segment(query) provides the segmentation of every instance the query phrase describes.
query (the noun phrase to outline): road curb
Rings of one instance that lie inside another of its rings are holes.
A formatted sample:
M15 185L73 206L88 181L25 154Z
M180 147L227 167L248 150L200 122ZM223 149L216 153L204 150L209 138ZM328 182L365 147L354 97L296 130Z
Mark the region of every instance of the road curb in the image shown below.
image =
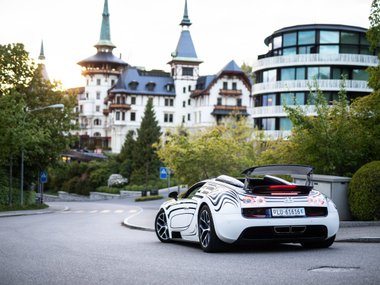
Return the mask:
M11 217L23 216L36 215L49 214L54 213L60 211L68 211L70 208L66 206L65 207L64 209L54 209L51 207L50 207L46 209L33 210L19 211L12 211L0 213L0 218Z
M131 219L139 215L144 211L143 208L139 208L140 210L136 213L127 218L126 217L122 223L122 225L123 225L131 229L146 231L154 232L154 229L142 226L137 225L130 222Z

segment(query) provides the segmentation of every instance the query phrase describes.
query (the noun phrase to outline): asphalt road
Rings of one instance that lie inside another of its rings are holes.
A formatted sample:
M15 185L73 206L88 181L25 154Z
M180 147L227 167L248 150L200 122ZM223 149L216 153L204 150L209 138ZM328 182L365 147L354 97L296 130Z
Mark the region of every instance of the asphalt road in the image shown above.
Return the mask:
M203 253L198 245L182 243L163 244L156 238L155 233L130 229L122 226L122 221L127 217L135 214L140 209L132 203L121 201L69 203L61 204L70 206L70 211L61 211L50 214L0 218L0 285L27 284L282 284L380 284L380 243L335 243L330 249L306 250L298 245L282 245L267 248L253 247L230 248L227 252L212 254Z

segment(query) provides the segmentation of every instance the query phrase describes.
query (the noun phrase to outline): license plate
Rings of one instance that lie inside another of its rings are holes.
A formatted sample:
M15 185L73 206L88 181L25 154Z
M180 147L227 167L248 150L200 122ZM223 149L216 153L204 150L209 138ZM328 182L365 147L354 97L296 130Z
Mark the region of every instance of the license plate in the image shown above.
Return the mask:
M288 217L301 216L305 216L305 209L303 208L273 208L272 211L272 216L275 217Z

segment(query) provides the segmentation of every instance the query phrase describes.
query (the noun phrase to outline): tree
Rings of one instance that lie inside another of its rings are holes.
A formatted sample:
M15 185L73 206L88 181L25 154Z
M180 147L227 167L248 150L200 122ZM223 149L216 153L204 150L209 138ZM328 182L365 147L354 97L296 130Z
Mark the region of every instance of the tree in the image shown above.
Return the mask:
M316 116L308 116L300 106L294 107L285 107L293 124L292 135L289 140L290 144L285 150L290 153L291 163L309 164L315 167L317 173L335 175L352 175L355 170L359 167L358 162L362 150L358 146L358 142L354 131L356 128L349 107L343 80L338 97L331 107L323 94L316 85L316 89L310 93L314 105Z
M75 127L72 123L74 116L73 110L75 102L71 98L63 96L58 83L52 83L43 79L40 70L29 57L22 44L15 44L11 45L0 46L0 75L1 79L0 88L0 167L9 169L9 177L20 177L20 159L21 149L24 153L25 179L25 186L29 186L37 178L39 170L45 169L59 159L59 154L68 147L71 138L67 134ZM66 106L63 110L51 109L38 110L42 108L59 102ZM13 184L9 178L9 185Z
M130 177L133 170L133 156L135 152L135 149L136 141L134 138L134 131L129 131L126 136L126 138L123 146L120 153L117 157L117 160L121 163L120 168L120 174L129 179L130 181Z
M214 177L223 174L234 176L239 176L244 169L252 166L256 159L259 147L252 138L252 128L248 125L244 119L236 120L235 116L229 120L226 125L220 125L209 128L192 135L185 134L182 129L175 134L171 135L167 141L161 143L158 149L158 155L162 160L175 174L178 179L187 184L192 184L197 181L204 179Z
M252 82L255 82L256 81L255 74L254 74L252 66L249 65L244 62L243 63L241 67L242 71L250 78L251 78Z
M370 27L367 33L367 37L370 44L370 49L378 53L377 54L380 61L380 0L373 0L371 7L371 13L369 17L370 23ZM369 86L374 89L375 93L380 91L380 65L369 68L370 77L369 80Z
M131 176L131 181L136 184L143 183L147 185L150 180L156 180L158 176L160 161L153 146L159 142L161 135L160 127L156 119L153 107L153 101L151 97L147 103L142 121L140 127L137 131L137 138L133 150L133 170Z

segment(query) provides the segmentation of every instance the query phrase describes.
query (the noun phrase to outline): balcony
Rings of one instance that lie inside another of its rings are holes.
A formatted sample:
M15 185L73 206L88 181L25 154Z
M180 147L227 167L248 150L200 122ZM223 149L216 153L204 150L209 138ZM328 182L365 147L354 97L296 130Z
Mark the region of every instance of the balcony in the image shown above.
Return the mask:
M114 109L122 110L126 110L126 111L131 109L131 106L129 104L117 103L111 103L109 106L109 111L116 110Z
M219 95L224 96L233 97L237 97L242 95L242 90L232 90L224 89L220 89L219 91Z
M288 92L305 91L315 90L314 84L314 80L290 80L288 81L279 81L269 82L254 84L252 90L252 94L255 95L263 93ZM351 80L345 80L345 90L351 92L365 92L369 93L372 92L372 89L368 87L367 81ZM318 87L322 91L339 91L340 89L341 80L317 80Z
M379 59L375 56L370 55L354 54L299 54L297 55L277 56L261 59L255 62L253 68L253 72L263 69L267 69L277 67L295 66L302 65L344 65L367 66L377 66L379 63Z
M262 107L254 107L253 109L252 116L253 118L274 117L287 117L288 115L285 110L284 106L266 106ZM312 115L316 115L316 113L315 106L311 105L302 105L304 106L300 106L303 111L307 113L305 114ZM294 106L288 106L291 107L296 107Z
M121 73L121 71L113 69L109 69L93 68L87 68L82 70L82 74L83 76L97 74L101 74L116 75L120 75Z
M228 105L214 105L214 109L212 113L210 114L215 115L228 115L232 113L238 113L242 115L246 116L250 115L247 112L247 107L245 106L240 106L232 105L234 106Z
M273 130L265 130L263 131L264 137L264 139L269 140L276 140L280 138L284 139L288 139L291 134L291 131Z

